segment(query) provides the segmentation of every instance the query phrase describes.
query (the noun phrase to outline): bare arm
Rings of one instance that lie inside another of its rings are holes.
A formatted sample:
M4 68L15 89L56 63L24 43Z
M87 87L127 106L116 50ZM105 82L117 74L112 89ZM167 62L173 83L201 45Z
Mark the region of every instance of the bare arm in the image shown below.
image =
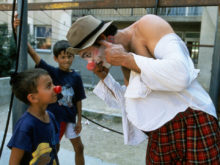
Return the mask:
M28 52L33 60L34 60L34 62L38 65L41 59L40 57L31 46L28 42Z
M77 101L76 105L77 107L78 121L79 122L81 123L81 117L82 113L81 115L82 111L82 101Z
M24 150L23 150L16 148L12 148L9 162L9 165L20 165L20 162L24 154Z
M77 101L76 106L77 110L77 114L78 120L76 123L75 130L76 134L79 134L80 133L82 129L81 122L82 108L82 102L81 101Z
M141 54L149 58L153 58L154 56L154 50L157 43L164 35L171 33L173 33L173 31L170 25L164 20L157 16L151 15L147 15L143 17L140 20L135 23L135 29L136 37L140 38L142 46L143 46L147 49L145 53L150 53L148 54ZM133 53L127 52L127 50L120 44L115 44L105 41L100 41L100 45L101 44L105 46L105 53L107 62L115 66L122 66L139 73L141 72L139 67L137 65L132 54ZM152 26L146 26L150 24Z

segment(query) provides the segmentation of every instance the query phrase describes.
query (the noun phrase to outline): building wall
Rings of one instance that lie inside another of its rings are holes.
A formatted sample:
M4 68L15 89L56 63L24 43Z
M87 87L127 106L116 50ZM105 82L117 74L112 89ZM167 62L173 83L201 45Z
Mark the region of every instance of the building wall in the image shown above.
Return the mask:
M9 77L3 77L5 78L0 78L0 104L3 105L9 103L10 101L11 92L9 83L10 79Z
M215 39L216 28L217 20L217 7L204 7L202 18L201 31L200 40L200 44L207 45L214 45ZM199 80L204 88L208 91L209 89L211 77L212 59L213 55L214 47L201 47L199 51L200 52L199 56L198 67L200 69Z

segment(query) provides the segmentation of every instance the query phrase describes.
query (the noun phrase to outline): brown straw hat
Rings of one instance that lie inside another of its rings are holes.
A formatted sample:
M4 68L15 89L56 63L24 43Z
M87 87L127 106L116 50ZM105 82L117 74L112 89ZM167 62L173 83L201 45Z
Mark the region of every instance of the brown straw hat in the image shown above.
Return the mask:
M110 22L104 23L103 21L99 20L94 17L90 15L86 15L88 16L81 17L76 20L72 25L67 34L66 37L69 42L71 46L72 47L67 48L67 51L74 54L78 53L81 50L89 47L94 44L94 43L99 36L111 25L112 21Z

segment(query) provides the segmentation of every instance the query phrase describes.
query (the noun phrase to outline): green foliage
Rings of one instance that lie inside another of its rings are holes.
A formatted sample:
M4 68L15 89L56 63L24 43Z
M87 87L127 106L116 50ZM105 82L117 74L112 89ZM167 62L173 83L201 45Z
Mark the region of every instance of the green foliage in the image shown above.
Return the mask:
M14 66L15 65L16 51L16 45L12 35L8 33L8 29L7 24L2 24L4 25L0 25L0 77L2 77L9 76L10 72Z

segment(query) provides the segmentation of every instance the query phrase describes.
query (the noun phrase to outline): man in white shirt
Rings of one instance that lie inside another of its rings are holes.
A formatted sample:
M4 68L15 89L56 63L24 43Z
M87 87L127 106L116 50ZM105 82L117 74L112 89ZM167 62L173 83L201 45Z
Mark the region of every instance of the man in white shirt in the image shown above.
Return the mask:
M107 73L105 68L100 67L99 72L103 74L100 78L103 79L94 90L97 94L109 104L120 105L122 110L124 135L128 138L125 138L125 143L130 144L140 143L144 137L142 131L147 135L149 139L146 157L146 164L192 164L196 163L211 164L218 164L220 161L220 133L215 108L209 96L196 80L199 71L195 69L184 42L175 34L172 28L166 21L159 17L154 15L146 15L125 29L119 30L113 28L111 22L105 23L91 16L82 17L75 21L66 36L72 47L67 50L95 63L91 67L97 75L99 73L94 70L99 66L95 64L101 62L96 59L100 47L104 47L104 52L107 63L116 66L121 66L124 74L124 78L126 87L122 87Z

